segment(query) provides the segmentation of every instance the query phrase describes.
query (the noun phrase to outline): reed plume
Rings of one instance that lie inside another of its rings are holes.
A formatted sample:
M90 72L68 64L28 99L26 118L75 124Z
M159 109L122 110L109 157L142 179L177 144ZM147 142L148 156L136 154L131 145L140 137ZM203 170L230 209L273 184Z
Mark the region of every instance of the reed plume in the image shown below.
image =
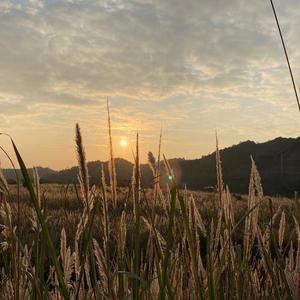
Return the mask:
M79 170L78 179L79 179L82 195L84 202L88 209L89 210L90 209L89 204L89 177L87 165L86 160L85 151L83 145L81 132L78 122L76 125L76 135L75 139L76 145L77 154L77 158Z
M111 127L111 119L110 115L109 102L107 97L107 114L108 120L109 140L109 154L110 152L109 161L109 171L110 185L112 196L112 200L114 207L116 207L117 199L117 183L115 166L115 162L113 152L112 136Z
M220 155L219 150L218 140L217 131L216 134L216 164L217 182L217 188L219 204L220 206L222 201L223 186L223 182L222 171Z

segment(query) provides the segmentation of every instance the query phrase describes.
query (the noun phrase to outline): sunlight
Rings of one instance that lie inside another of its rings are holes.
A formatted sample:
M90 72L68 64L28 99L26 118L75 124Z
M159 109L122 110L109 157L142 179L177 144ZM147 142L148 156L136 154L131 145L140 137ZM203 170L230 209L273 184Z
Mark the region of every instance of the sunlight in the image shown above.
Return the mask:
M122 138L120 141L120 146L123 147L127 147L128 145L128 143L126 139Z

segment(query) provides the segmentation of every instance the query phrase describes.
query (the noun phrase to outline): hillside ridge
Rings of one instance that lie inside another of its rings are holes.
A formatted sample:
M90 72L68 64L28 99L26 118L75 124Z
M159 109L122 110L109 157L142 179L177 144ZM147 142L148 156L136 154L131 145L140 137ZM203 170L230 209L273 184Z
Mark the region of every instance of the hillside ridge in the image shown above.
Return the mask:
M269 194L292 195L296 190L300 190L300 180L298 179L300 175L300 137L296 138L287 138L279 137L263 143L258 143L248 140L232 146L220 150L224 181L229 187L231 191L239 193L246 193L248 189L248 184L251 165L251 161L250 157L252 156L257 166L260 173L265 193ZM190 189L199 190L215 185L215 151L200 158L194 159L173 158L168 160L174 170L177 182L181 187L186 186ZM47 183L74 183L77 179L77 168L76 166L58 171L53 170L49 168L38 167L38 171L42 182ZM117 180L119 185L128 185L131 179L133 164L122 158L116 158L116 162ZM107 182L108 180L108 161L103 162L99 161L89 161L88 166L90 177L92 183L99 183L101 164L103 164ZM153 180L150 168L147 164L141 164L142 182L145 186L151 186ZM3 169L4 174L11 182L15 179L14 169ZM166 176L162 162L162 170L161 183L166 182Z

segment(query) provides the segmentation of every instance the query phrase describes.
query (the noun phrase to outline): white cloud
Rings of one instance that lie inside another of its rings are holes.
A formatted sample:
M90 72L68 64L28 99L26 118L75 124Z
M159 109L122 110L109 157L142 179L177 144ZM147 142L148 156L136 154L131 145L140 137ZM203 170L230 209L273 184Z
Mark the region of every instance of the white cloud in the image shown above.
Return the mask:
M297 109L283 53L271 9L268 1L224 0L151 1L95 0L18 0L14 1L0 0L0 112L8 119L10 126L34 128L35 123L41 128L56 126L71 126L78 118L93 128L108 95L112 101L117 128L143 127L150 135L160 127L160 120L165 120L166 129L171 131L180 123L181 137L192 128L200 134L205 135L201 128L212 131L216 127L241 135L266 136L263 131L267 122L270 127L269 133L293 134L298 135L299 121L295 114ZM300 44L299 40L300 16L300 2L295 0L275 1L297 81L300 81ZM254 135L252 128L257 128Z
M12 6L12 5L10 1L11 0L2 0L0 3L0 12L4 13L8 13L10 10Z

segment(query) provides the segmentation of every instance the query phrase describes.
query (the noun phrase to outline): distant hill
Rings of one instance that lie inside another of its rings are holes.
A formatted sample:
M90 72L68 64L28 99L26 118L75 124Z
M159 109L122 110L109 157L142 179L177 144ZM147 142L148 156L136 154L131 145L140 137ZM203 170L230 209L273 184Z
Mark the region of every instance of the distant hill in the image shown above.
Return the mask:
M238 193L246 193L248 189L249 176L251 166L250 155L254 158L262 178L263 187L266 194L292 195L296 189L300 191L300 138L280 138L282 137L263 143L256 143L251 141L247 141L224 149L220 151L222 163L224 182L229 185L230 191ZM200 190L210 186L214 186L216 181L215 162L215 153L193 160L177 159L170 159L170 164L174 170L178 183L182 186L186 185L188 189ZM76 181L78 170L76 166L72 168L59 171L52 170L48 168L38 168L39 174L42 182L59 183L72 183ZM123 159L117 158L116 162L117 180L119 185L127 185L131 179L133 166L130 162ZM92 183L99 183L101 166L101 161L88 162L88 168ZM146 164L141 165L142 181L143 185L151 185L153 181L152 175L149 166ZM12 180L15 178L14 171L10 169L5 169L4 173L7 178ZM106 178L108 181L108 162L103 162ZM166 181L166 177L162 164L162 183Z

